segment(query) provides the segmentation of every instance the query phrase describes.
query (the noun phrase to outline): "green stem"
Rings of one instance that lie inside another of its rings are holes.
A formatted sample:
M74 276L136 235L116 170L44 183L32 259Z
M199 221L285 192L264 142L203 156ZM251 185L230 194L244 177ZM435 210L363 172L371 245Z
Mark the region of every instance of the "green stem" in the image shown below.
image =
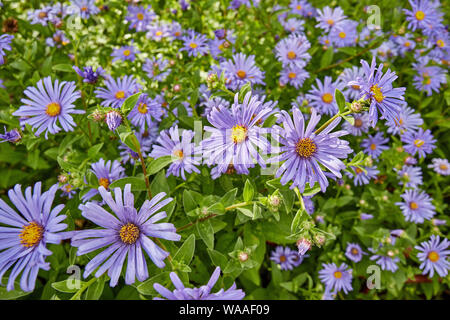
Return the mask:
M83 292L91 285L99 279L95 277L92 278L92 279L88 281L85 285L72 296L70 300L79 300Z
M340 112L335 115L326 122L318 129L313 133L316 135L317 135L327 127L336 119L341 116L345 116L351 113L351 111L347 111L341 114Z

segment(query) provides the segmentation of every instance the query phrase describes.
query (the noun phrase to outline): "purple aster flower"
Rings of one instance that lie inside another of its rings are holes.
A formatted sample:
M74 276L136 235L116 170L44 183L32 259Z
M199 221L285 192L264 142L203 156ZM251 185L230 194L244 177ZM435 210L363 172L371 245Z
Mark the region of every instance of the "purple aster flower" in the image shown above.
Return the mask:
M332 83L332 78L326 75L325 77L323 85L320 80L316 78L317 87L313 85L311 90L306 94L306 98L309 100L310 104L318 113L323 114L334 115L338 113L339 109L334 97L335 90L339 85L336 83Z
M130 23L129 29L134 29L138 32L144 31L149 23L153 21L156 17L155 13L151 10L151 6L147 5L146 7L142 6L128 5L128 13L125 19Z
M420 91L425 91L427 94L427 96L431 96L434 92L438 93L442 85L447 83L446 77L447 71L439 67L435 66L426 66L420 63L412 64L418 74L413 77L413 83L415 88Z
M255 159L261 167L265 167L265 162L261 155L255 148L264 153L268 152L270 148L270 142L262 135L268 133L268 128L262 128L257 124L261 119L272 112L272 107L261 107L263 103L258 96L251 96L251 92L248 92L244 98L243 102L239 104L238 94L235 95L234 102L230 109L226 108L221 108L213 109L207 117L209 122L214 127L205 126L205 131L210 132L211 136L201 142L205 162L208 166L217 165L217 174L212 175L214 179L228 170L229 165L233 165L237 173L242 174L242 173L249 174L248 168L252 166Z
M24 92L28 99L21 99L21 102L25 104L12 114L15 116L22 117L28 117L21 122L24 124L29 124L36 130L35 135L38 136L45 131L45 138L47 139L48 132L55 134L61 130L57 124L58 119L65 132L72 131L76 124L70 114L84 114L85 110L76 110L73 103L80 97L80 93L76 90L75 82L70 82L55 80L54 85L50 76L38 81L37 88L29 86Z
M288 37L278 42L275 48L275 54L277 58L282 64L284 66L291 66L295 65L299 67L304 67L311 58L310 54L306 51L310 48L310 43L304 35L299 35L295 34Z
M383 42L378 48L371 50L371 54L375 57L376 56L383 62L385 62L392 58L397 56L398 54L398 49L396 44L390 40Z
M111 61L114 62L118 60L121 60L126 61L124 60L134 61L135 59L135 55L140 52L139 51L138 49L131 45L132 46L123 46L119 48L114 50L111 55L115 58Z
M350 81L354 81L358 78L363 77L364 73L363 69L353 66L352 68L348 68L344 69L337 79L339 89L342 89L342 92L348 100L355 100L359 99L360 95L360 89L361 89L359 85L347 85Z
M83 19L88 19L91 15L95 15L99 13L100 12L99 8L95 5L95 0L72 0L71 2L73 10Z
M361 213L360 215L360 219L363 220L370 220L374 218L374 216L370 214L365 213Z
M255 56L253 55L247 56L243 53L239 53L234 55L232 60L227 60L220 63L220 68L224 71L227 82L227 87L233 90L238 90L249 81L252 84L259 84L264 85L264 72L257 67L255 63Z
M389 142L389 138L384 138L383 133L379 132L374 135L375 136L369 135L367 139L363 139L361 145L362 148L364 148L364 152L366 153L374 159L376 159L380 156L383 151L389 149L389 147L385 145L385 144Z
M311 4L307 3L309 2L305 0L294 0L290 2L289 7L290 9L291 7L291 13L301 15L305 17L310 17L314 15L315 11Z
M401 260L397 257L393 258L389 256L381 255L374 255L370 257L370 260L375 261L376 261L376 264L380 265L381 269L383 270L387 270L393 272L395 272L398 268L397 263Z
M347 141L338 138L348 133L345 131L339 131L330 133L340 122L339 118L334 121L324 130L318 134L313 132L314 128L319 122L321 118L313 108L312 114L306 129L302 112L297 108L292 108L293 118L293 122L287 111L281 110L281 117L284 129L276 125L272 131L272 137L281 143L280 151L283 152L271 160L277 162L285 161L277 171L275 177L283 176L280 181L283 185L292 180L293 182L290 188L298 187L302 193L307 181L311 187L318 181L322 191L325 191L329 183L325 175L321 166L328 169L334 176L341 178L341 170L345 169L345 164L339 159L346 158L348 154L352 152Z
M66 36L63 31L59 30L56 30L52 37L46 39L46 44L50 47L55 47L60 48L63 46L65 46L70 43L70 41Z
M354 243L348 243L347 246L345 254L347 258L354 262L358 262L361 261L363 255L365 255L368 253L363 252L361 248L358 244Z
M413 109L405 105L401 109L401 110L397 118L392 119L388 119L386 123L387 127L387 132L393 134L402 134L409 131L409 132L417 130L423 123L423 121L418 113L414 113Z
M414 31L417 29L421 29L425 32L433 30L438 28L442 23L442 18L443 14L435 7L431 1L425 0L408 0L413 10L403 9L406 16L406 21L408 21L408 28Z
M60 187L60 188L62 192L61 197L66 197L71 200L76 193L73 186L72 185L67 183Z
M405 202L396 202L395 204L399 206L404 216L406 221L410 221L416 223L422 223L426 220L430 220L435 214L435 207L432 203L432 199L425 192L418 190L414 190L408 189L401 196Z
M328 31L339 22L345 19L346 17L344 14L343 10L339 7L332 9L328 6L327 6L322 9L317 9L317 14L316 19L319 23L315 26L327 31Z
M4 64L4 56L7 54L3 51L6 50L11 51L11 42L14 37L15 36L7 34L3 34L1 35L0 36L0 65Z
M298 252L297 252L300 257L303 257L306 253L311 247L311 241L305 238L302 238L298 240L296 244L297 246Z
M438 226L445 225L447 224L446 220L441 219L437 219L435 218L431 220L431 221L434 226Z
M113 111L109 111L106 115L105 120L109 129L112 131L114 131L121 125L122 121L123 120L121 115L118 111L112 110Z
M170 27L170 35L172 39L172 40L177 39L181 39L183 32L183 30L181 26L178 22L174 21L173 21Z
M83 70L79 69L77 66L73 66L73 68L77 73L77 74L83 78L83 82L85 82L91 84L96 84L98 80L105 72L101 67L98 67L94 73L93 69L94 68L90 66L84 67L83 66Z
M334 24L330 31L329 36L332 43L336 48L356 46L358 34L356 29L358 24L356 21L350 20L343 20Z
M175 288L173 292L164 287L158 283L153 284L154 289L163 297L169 300L241 300L245 297L245 293L240 289L236 289L236 284L234 283L228 290L221 289L215 293L211 293L212 288L213 288L220 276L220 267L216 267L216 268L207 284L198 288L186 288L175 272L170 272L170 278ZM155 296L154 300L164 300Z
M157 81L164 81L169 74L170 74L171 70L168 66L169 63L168 60L161 58L152 57L151 59L146 59L142 67L143 71L146 72L148 77Z
M105 99L101 103L102 106L117 108L120 108L125 99L139 91L141 89L141 85L136 82L134 76L125 75L124 77L115 79L111 78L105 81L107 89L103 88L97 88L95 91L97 98Z
M291 250L289 247L277 246L271 253L271 255L270 260L274 261L276 263L280 266L281 270L291 270L295 267L301 264L302 261L304 256L300 256L295 250Z
M55 12L53 7L51 6L45 6L40 9L33 10L29 10L27 13L28 17L28 20L30 20L30 24L40 24L44 26L47 26L48 22L53 21L55 17Z
M16 143L20 141L21 139L21 135L17 128L16 130L15 128L10 131L7 131L6 128L4 126L5 134L0 134L0 143L2 143L6 141L13 143ZM1 141L2 140L4 141Z
M149 153L154 142L154 139L149 135L145 135L145 131L141 132L135 132L135 135L140 145L141 152L143 157L146 158L148 153ZM122 143L119 145L120 155L122 159L122 163L125 164L129 162L133 165L138 161L139 161L139 157L138 153L129 148L126 144Z
M368 184L370 180L376 178L379 173L379 170L377 170L377 166L367 167L363 167L367 172L366 174L361 168L352 166L350 167L352 172L346 171L345 172L346 175L351 178L354 178L354 185L356 186Z
M325 283L326 291L330 291L334 290L337 292L342 290L346 293L353 290L352 285L352 270L343 262L338 268L335 263L330 263L328 264L322 263L323 269L319 271L319 278L324 285Z
M224 59L224 58L220 56L229 48L233 46L235 42L235 37L231 34L229 34L226 39L222 39L216 38L208 41L209 48L210 52L214 59L221 61L225 60Z
M401 170L398 171L398 175L400 178L399 184L404 185L409 188L416 188L421 185L422 185L423 181L422 180L422 172L420 167L415 167L407 165L404 165Z
M304 204L306 212L310 215L312 215L314 213L315 209L314 203L309 196L304 196L303 199Z
M146 33L146 37L156 41L160 41L164 38L169 37L171 33L170 26L165 23L161 22L154 22L147 27L148 32Z
M371 127L375 127L378 120L378 110L382 114L382 119L393 120L397 118L401 110L401 106L405 104L403 95L406 88L393 88L392 85L393 81L397 78L396 74L388 69L384 75L382 70L383 64L380 64L378 68L376 68L375 56L372 61L372 65L369 67L368 63L364 60L360 60L366 77L356 79L358 81L352 81L347 84L352 85L359 85L361 89L361 98L369 100L370 104L369 114Z
M88 277L92 272L98 268L95 277L99 277L107 271L110 278L110 286L114 287L118 282L125 260L128 255L125 282L128 286L134 283L136 278L141 282L149 277L144 250L156 266L162 269L166 264L162 261L170 254L155 244L151 237L174 241L179 241L182 237L176 233L176 229L172 223L156 223L167 216L166 212L160 210L174 199L170 198L162 199L167 195L163 192L159 193L150 200L145 200L138 213L134 206L134 196L131 192L131 184L126 184L123 191L119 188L114 188L115 201L110 193L101 185L98 190L104 201L114 214L109 212L97 204L92 202L79 206L82 216L103 228L75 231L71 239L72 246L78 247L77 256L83 255L109 246L89 261L85 268L84 278Z
M17 277L21 274L20 286L22 290L29 292L34 290L37 276L40 269L50 270L50 263L45 261L46 257L53 253L46 247L47 243L59 244L63 237L61 232L67 228L67 224L62 223L67 215L58 215L64 207L63 203L52 209L52 205L58 186L54 185L47 191L41 194L41 181L32 186L25 189L25 198L21 189L21 185L17 184L14 188L8 191L9 198L19 212L12 208L4 201L0 199L0 233L0 280L8 270L12 268L6 288L8 292L14 289L14 284Z
M407 34L404 36L398 36L393 39L393 40L398 46L398 51L402 57L404 57L406 52L408 52L413 51L416 45L415 41L411 39L413 38L411 34Z
M421 244L415 247L419 252L417 255L418 259L422 262L420 267L423 271L423 275L428 274L431 279L435 272L441 277L446 277L450 268L450 263L447 257L450 253L448 249L450 242L445 238L440 242L440 236L431 235L430 239L421 243Z
M280 75L280 83L283 85L289 84L298 89L302 86L303 82L308 78L309 78L309 73L302 68L295 65L291 66L288 66L283 68Z
M152 99L145 93L140 95L138 100L134 108L129 112L128 118L133 125L139 127L144 131L146 127L150 127L154 126L154 121L161 121L161 117L163 112L159 103Z
M302 33L304 30L304 21L296 18L291 18L284 20L280 21L280 22L284 29L288 32L295 33L293 34Z
M168 130L162 131L156 141L160 145L155 145L149 156L156 159L165 156L173 156L173 161L167 170L166 176L173 175L177 177L181 175L182 179L186 180L185 172L190 173L195 172L200 173L199 169L195 166L200 166L201 156L196 155L198 150L192 142L194 136L194 132L190 130L183 130L180 139L180 135L177 124Z
M206 36L197 32L190 30L187 35L182 37L183 43L184 41L184 47L179 50L182 51L187 51L188 55L188 56L192 56L196 57L200 55L207 55L209 51L208 40Z
M417 160L413 157L409 156L407 156L404 161L405 164L408 165L413 165L417 164Z
M91 164L91 172L97 177L98 181L98 185L103 187L108 190L110 184L116 180L120 179L125 177L125 169L121 166L119 161L115 160L113 162L109 159L105 164L105 160L101 158L98 162ZM98 194L98 190L99 189L95 188L90 190L82 196L82 201L85 202L93 197Z
M404 146L404 150L413 156L418 153L420 158L425 158L427 154L432 153L433 149L437 147L433 144L437 141L433 138L433 136L428 128L425 132L421 127L418 131L408 131L404 133L401 137L401 141L405 144Z
M214 98L209 98L204 102L200 105L204 105L204 112L203 112L202 116L207 117L209 116L212 110L217 109L224 108L228 108L230 104L228 101L220 97L212 97Z
M441 175L450 175L450 164L447 159L435 158L433 159L432 160L432 164L428 165L428 168L433 168L435 172Z
M189 7L189 3L184 0L179 0L179 5L180 3L181 10L186 11Z
M354 123L353 125L346 121L343 124L343 129L347 131L350 134L356 136L360 136L364 133L367 133L369 129L369 117L368 113L364 112L366 113L354 114L352 115L354 119Z

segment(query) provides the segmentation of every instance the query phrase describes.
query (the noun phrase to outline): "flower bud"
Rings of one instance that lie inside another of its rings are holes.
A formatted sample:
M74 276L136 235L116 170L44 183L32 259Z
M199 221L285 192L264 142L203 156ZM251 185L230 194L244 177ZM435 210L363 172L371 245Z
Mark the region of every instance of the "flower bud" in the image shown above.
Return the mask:
M311 241L305 238L302 238L297 241L298 254L303 256L311 247Z
M350 106L350 110L354 113L358 113L362 111L363 107L363 103L362 103L359 101L353 101Z
M316 244L316 245L321 246L325 243L326 239L324 235L320 234L316 234L314 238L314 240Z
M122 118L121 114L117 111L113 110L114 111L109 111L106 115L106 122L108 126L108 128L112 131L116 130L120 125L122 122Z
M60 174L58 177L58 182L62 183L60 184L65 184L68 180L68 176L65 174Z
M179 92L181 89L181 85L177 84L175 84L173 88L174 93L175 92Z
M249 259L249 255L245 252L243 251L238 254L238 258L240 262L244 262L248 260Z
M93 120L97 122L101 122L105 120L105 116L100 110L96 110L92 112L90 116Z

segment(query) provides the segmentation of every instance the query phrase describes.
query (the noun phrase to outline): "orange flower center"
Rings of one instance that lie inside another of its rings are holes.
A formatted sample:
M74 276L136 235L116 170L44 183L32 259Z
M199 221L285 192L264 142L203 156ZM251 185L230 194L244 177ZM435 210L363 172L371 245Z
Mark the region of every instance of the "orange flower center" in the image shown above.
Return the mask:
M291 60L296 58L296 53L292 51L289 51L287 54L287 56L290 60L291 58Z
M371 151L372 150L375 150L376 149L376 145L372 143L370 146Z
M238 77L242 79L246 77L246 72L242 70L238 70L236 73Z
M363 125L363 121L360 119L356 119L354 125L354 126L358 128L362 126Z
M297 10L301 10L302 8L302 6L301 5L297 5L296 8Z
M137 14L137 19L139 20L143 20L144 18L144 14L140 13Z
M192 42L191 44L190 42L190 47L193 49L197 48L198 45L196 43Z
M363 170L357 167L355 170L355 171L357 174L361 174L363 171Z
M342 272L338 271L334 272L334 276L337 280L338 279L342 278Z
M333 95L329 93L326 93L322 95L322 98L323 102L327 103L331 103L333 100Z
M98 181L99 185L105 187L103 188L108 189L110 183L108 178L100 178Z
M233 127L231 131L231 138L235 144L242 143L247 137L247 128L243 126L237 125Z
M21 239L21 243L23 246L28 248L36 245L39 243L43 236L44 228L39 224L35 222L32 222L28 225L24 226L22 231L19 236Z
M352 255L357 255L359 251L357 250L359 249L354 248L353 247L351 251Z
M280 261L281 262L285 262L286 260L286 258L283 254L282 257L281 255L279 259Z
M419 10L419 12L418 10L415 14L416 19L420 21L421 21L425 18L425 14L424 12Z
M88 8L85 6L84 5L81 9L81 11L85 12L88 11Z
M288 76L291 80L292 79L296 77L296 73L292 72L289 72Z
M411 202L409 206L411 209L416 210L418 208L418 204L415 202Z
M127 223L121 227L120 232L119 230L119 235L123 243L128 244L130 245L135 243L138 239L140 234L140 232L139 228L135 225L131 223Z
M411 45L409 41L406 41L404 44L405 47L410 47L410 45Z
M175 150L173 153L174 156L180 159L182 159L184 155L183 151L181 150Z
M330 19L328 21L327 19L327 23L330 25L333 25L334 24L334 20Z
M358 85L352 85L351 87L356 90L360 90L360 86Z
M49 103L46 107L46 114L52 117L54 117L60 114L61 110L61 108L60 104L56 102L51 102L53 103Z
M448 166L444 164L442 164L438 167L442 170L445 171L448 169Z
M376 101L380 103L384 100L385 96L384 97L381 91L382 88L379 87L377 83L376 85L373 85L370 90L372 92L374 97Z
M147 106L148 105L144 103L140 103L138 106L138 112L142 114L146 114L148 110Z
M42 19L47 17L47 13L45 12L40 12L38 16L40 16L38 17Z
M428 259L432 262L434 262L438 261L440 257L439 258L439 254L435 251L431 251L428 255Z
M344 39L346 37L346 33L345 32L341 32L338 34L339 38Z
M116 92L115 97L117 99L123 99L125 96L125 92L122 90L120 90Z
M307 158L311 157L316 151L317 147L313 140L309 138L302 138L297 142L296 147L296 151L299 156Z
M131 51L127 49L126 50L125 49L123 53L124 55L125 56L129 56L131 53Z

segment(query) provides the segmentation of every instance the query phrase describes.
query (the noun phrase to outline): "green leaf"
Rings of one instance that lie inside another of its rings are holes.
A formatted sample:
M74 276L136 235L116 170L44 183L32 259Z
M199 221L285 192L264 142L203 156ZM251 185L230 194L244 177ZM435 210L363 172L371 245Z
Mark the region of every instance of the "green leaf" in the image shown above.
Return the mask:
M169 164L173 162L173 157L169 155L168 156L164 156L156 159L151 160L147 168L147 176L149 176L157 173L160 171Z
M350 116L346 116L342 115L341 116L344 120L348 122L353 126L355 122L355 121L354 117Z
M216 250L207 248L207 251L213 264L216 266L220 266L222 270L224 269L228 261L228 259L225 255L220 252Z
M334 92L336 102L339 108L339 112L342 113L345 111L346 106L345 102L345 98L341 91L337 89L335 89L335 94Z
M248 202L252 200L254 195L254 189L250 181L247 179L245 183L244 189L243 192L243 197L245 202Z
M55 290L66 293L74 293L80 290L85 284L85 282L80 280L74 279L68 279L61 281L52 283L52 286Z
M183 244L178 250L173 257L173 259L182 262L187 265L190 263L193 257L195 249L195 235L191 234L184 242Z
M138 92L138 93L128 97L123 103L121 107L121 112L125 115L127 115L135 106L142 92Z
M308 215L305 210L299 209L296 214L293 220L292 221L291 228L291 232L294 233L296 232L300 224L308 218Z
M214 247L214 230L209 220L204 221L196 223L196 228L199 234L199 235L204 242L208 248L213 249Z
M103 292L105 284L105 280L104 277L101 277L97 279L97 280L94 284L90 285L86 292L86 296L85 299L88 300L98 300L101 296Z
M302 196L312 196L321 191L320 185L317 184L317 187L315 182L312 188L309 184L308 182L308 186L307 186L302 194Z
M126 184L131 184L131 191L143 191L147 190L145 182L143 178L133 177L126 177L121 179L120 179L113 182L111 184L109 187L111 189L118 187L122 189L124 188Z
M154 288L154 286L153 288L154 283L158 283L162 285L163 286L167 286L170 282L170 272L166 271L154 276L137 286L136 290L137 289L139 293L146 295L152 295L154 296L158 294Z
M96 159L98 156L98 154L102 148L104 144L105 143L100 143L98 144L93 146L88 149L88 154L89 158L94 159Z
M249 209L245 208L238 207L237 209L236 207L237 210L246 216L250 217L251 218L255 217L254 216L253 211Z
M334 51L333 47L329 47L321 57L320 68L324 68L331 64L331 63L333 59Z
M71 72L75 72L72 66L73 65L67 64L57 64L52 66L52 70L54 71Z
M31 293L32 292L25 292L19 289L16 289L11 291L7 291L6 288L7 287L0 287L0 300L11 300L16 299L20 297L25 296ZM19 285L17 284L14 286L16 287Z
M234 202L238 190L237 188L233 188L224 195L220 200L221 203L226 207L231 206Z

